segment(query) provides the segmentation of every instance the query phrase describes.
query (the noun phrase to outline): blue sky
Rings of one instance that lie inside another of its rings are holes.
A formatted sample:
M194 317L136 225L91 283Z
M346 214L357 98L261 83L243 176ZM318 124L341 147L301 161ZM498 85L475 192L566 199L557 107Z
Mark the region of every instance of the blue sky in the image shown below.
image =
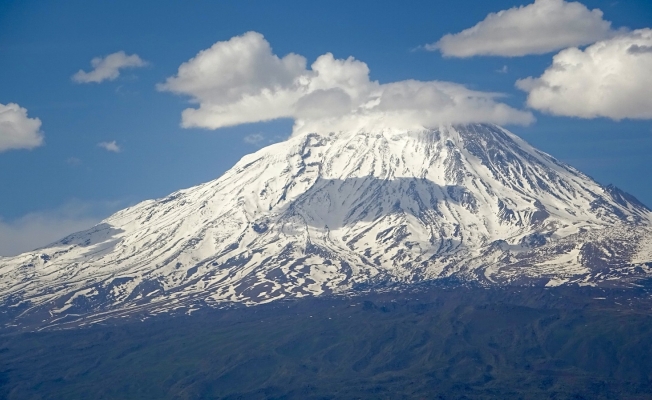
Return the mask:
M515 87L516 81L531 77L544 81L555 56L567 47L579 46L579 52L601 40L610 40L621 27L629 32L652 27L652 8L648 1L582 1L588 10L601 9L602 18L582 12L572 18L597 18L568 43L525 49L526 55L514 55L515 49L489 49L483 39L492 33L482 31L478 43L456 36L449 46L432 46L447 34L456 34L481 22L491 13L529 5L532 1L344 1L314 2L282 1L54 1L4 0L0 7L0 105L15 104L25 110L29 119L39 118L41 124L31 142L0 151L0 256L26 250L93 223L116 210L144 199L154 198L219 177L241 157L266 144L287 138L293 130L292 116L265 123L245 114L242 124L214 129L181 127L183 109L205 104L196 92L182 85L176 90L157 90L168 78L177 76L179 67L202 50L250 31L261 33L279 59L292 52L305 57L308 67L320 56L330 51L337 60L352 56L368 65L370 80L383 84L407 80L455 82L475 91L504 93L497 101L537 119L529 125L511 124L505 126L537 147L574 166L600 182L615 184L652 206L652 122L645 108L633 117L608 104L594 112L571 107L592 100L574 99L566 106L558 99L527 102L531 92ZM91 59L123 51L125 56L137 55L140 65L119 69L117 78L85 83L72 77L79 71L91 72ZM637 89L652 93L649 81L642 77ZM639 42L637 60L649 57L645 45ZM460 50L475 52L475 57L443 54Z

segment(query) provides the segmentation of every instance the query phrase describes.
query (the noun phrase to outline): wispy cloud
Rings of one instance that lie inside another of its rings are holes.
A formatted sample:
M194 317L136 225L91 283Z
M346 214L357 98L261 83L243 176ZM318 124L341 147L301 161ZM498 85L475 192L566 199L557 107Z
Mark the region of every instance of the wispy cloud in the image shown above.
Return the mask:
M265 139L265 136L261 134L257 133L255 134L251 134L244 137L243 140L246 143L254 145L258 145L262 143Z
M110 152L113 152L118 153L122 150L115 140L108 142L102 142L98 143L98 147L104 148L106 150Z
M72 76L72 81L79 83L100 83L106 80L113 80L119 77L121 69L128 68L143 67L147 65L147 61L142 60L137 54L127 55L123 50L103 57L92 58L91 63L94 69L89 72L80 70Z
M76 157L70 157L66 159L66 164L67 164L71 166L78 166L82 164L82 160Z
M86 202L78 200L72 200L53 210L32 212L18 218L9 221L0 217L0 256L11 256L40 247L44 246L62 238L69 234L92 227L113 212L125 205L123 202L110 201L104 202Z

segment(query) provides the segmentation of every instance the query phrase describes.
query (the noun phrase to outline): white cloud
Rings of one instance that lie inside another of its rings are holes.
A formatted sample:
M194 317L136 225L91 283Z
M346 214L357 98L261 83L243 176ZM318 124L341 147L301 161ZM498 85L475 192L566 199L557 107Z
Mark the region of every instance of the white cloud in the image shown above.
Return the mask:
M529 93L527 103L529 107L552 114L585 118L605 117L616 120L627 118L638 119L652 119L652 53L643 49L652 48L652 29L642 29L593 44L585 49L572 48L564 50L555 55L551 66L538 78L531 77L517 81L516 86Z
M124 202L96 202L92 203L73 200L54 210L33 212L11 221L4 220L0 216L0 256L12 256L47 245L63 238L69 234L90 228L112 212L123 206Z
M245 143L251 144L253 145L257 145L263 142L265 138L262 134L257 133L255 134L250 134L244 137L243 139Z
M320 56L308 69L306 59L300 55L290 54L280 58L272 53L271 47L261 34L253 31L214 45L180 66L178 73L156 87L160 90L188 96L200 106L183 110L181 126L214 129L246 123L265 121L281 118L295 119L295 133L310 131L330 131L374 128L415 129L449 123L489 122L503 124L528 124L534 120L530 113L514 109L495 100L501 95L470 90L462 85L436 81L424 82L411 80L384 84L369 80L369 69L366 64L353 58L337 59L330 53Z
M604 20L602 11L598 9L590 10L580 2L567 2L563 0L537 0L532 4L513 8L490 14L482 21L472 27L455 34L446 34L438 42L424 46L428 50L434 51L439 50L445 57L468 57L480 55L487 55L512 57L533 54L543 54L573 46L587 45L612 36L611 23Z
M121 147L119 146L115 140L114 141L108 142L102 142L98 143L98 146L110 152L113 152L118 153L121 151Z
M29 118L27 115L27 110L14 103L9 103L6 105L0 104L0 152L13 149L31 149L39 146L43 144L43 135L40 131L41 123L40 119L36 118Z
M124 51L120 51L103 57L92 58L91 63L94 69L89 72L80 70L72 76L73 81L80 83L90 83L92 82L99 83L105 80L113 80L120 76L120 69L146 66L148 64L136 54L127 56Z

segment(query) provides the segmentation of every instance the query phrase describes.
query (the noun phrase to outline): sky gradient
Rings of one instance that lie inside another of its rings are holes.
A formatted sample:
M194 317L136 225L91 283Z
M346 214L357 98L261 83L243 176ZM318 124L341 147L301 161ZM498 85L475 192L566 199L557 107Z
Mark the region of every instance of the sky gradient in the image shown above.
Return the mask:
M312 74L310 67L317 58L330 52L336 60L352 57L367 64L370 82L382 85L408 80L453 82L474 91L503 93L496 101L535 118L530 125L510 124L506 127L540 149L576 167L603 184L612 183L652 206L652 135L651 108L633 96L596 105L581 98L583 85L576 96L559 98L545 88L563 85L565 77L554 74L553 59L582 57L585 66L594 42L606 43L605 49L618 46L612 37L651 27L652 11L648 1L585 1L564 13L583 28L558 40L548 40L529 48L489 46L480 39L491 36L493 44L507 41L495 27L510 25L509 16L488 18L488 14L532 4L526 1L458 2L412 1L408 2L336 1L322 3L287 1L268 2L158 1L73 1L47 2L25 0L1 2L0 9L0 105L16 104L27 112L27 122L39 118L41 125L31 131L30 148L9 148L0 152L0 255L9 255L32 248L94 223L120 208L217 178L243 156L267 144L287 138L293 131L293 119L306 116L295 110L281 110L279 119L262 123L249 115L243 124L212 129L182 127L182 110L203 104L232 106L224 96L210 96L209 102L199 98L196 90L185 87L182 94L160 88L167 79L178 75L180 66L218 42L225 42L251 31L260 33L279 59L292 52L305 58L307 66L295 74ZM633 60L652 58L644 44L625 43ZM512 32L528 28L534 37L545 37L547 27L533 22ZM595 68L584 85L602 85L600 75ZM636 71L627 74L620 85L635 81ZM652 92L645 79L634 90ZM478 36L464 31L477 25ZM579 53L562 53L576 45ZM339 84L331 83L326 89L340 90ZM364 83L363 90L379 90ZM239 85L228 90L250 90ZM636 111L635 120L626 113Z

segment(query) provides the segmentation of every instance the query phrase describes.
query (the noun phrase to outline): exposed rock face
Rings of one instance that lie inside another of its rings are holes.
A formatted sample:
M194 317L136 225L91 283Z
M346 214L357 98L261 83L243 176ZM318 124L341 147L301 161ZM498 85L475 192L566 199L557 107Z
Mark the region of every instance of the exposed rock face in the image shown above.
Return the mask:
M87 314L97 319L144 309L155 312L227 302L261 303L283 298L346 292L362 287L448 278L488 285L517 284L556 285L568 283L593 284L625 284L652 272L652 212L633 197L612 186L604 187L580 172L535 149L508 131L493 125L467 125L412 132L383 132L298 136L246 156L219 179L120 211L88 231L73 234L47 247L11 258L0 258L0 295L13 321L37 316L50 324Z

